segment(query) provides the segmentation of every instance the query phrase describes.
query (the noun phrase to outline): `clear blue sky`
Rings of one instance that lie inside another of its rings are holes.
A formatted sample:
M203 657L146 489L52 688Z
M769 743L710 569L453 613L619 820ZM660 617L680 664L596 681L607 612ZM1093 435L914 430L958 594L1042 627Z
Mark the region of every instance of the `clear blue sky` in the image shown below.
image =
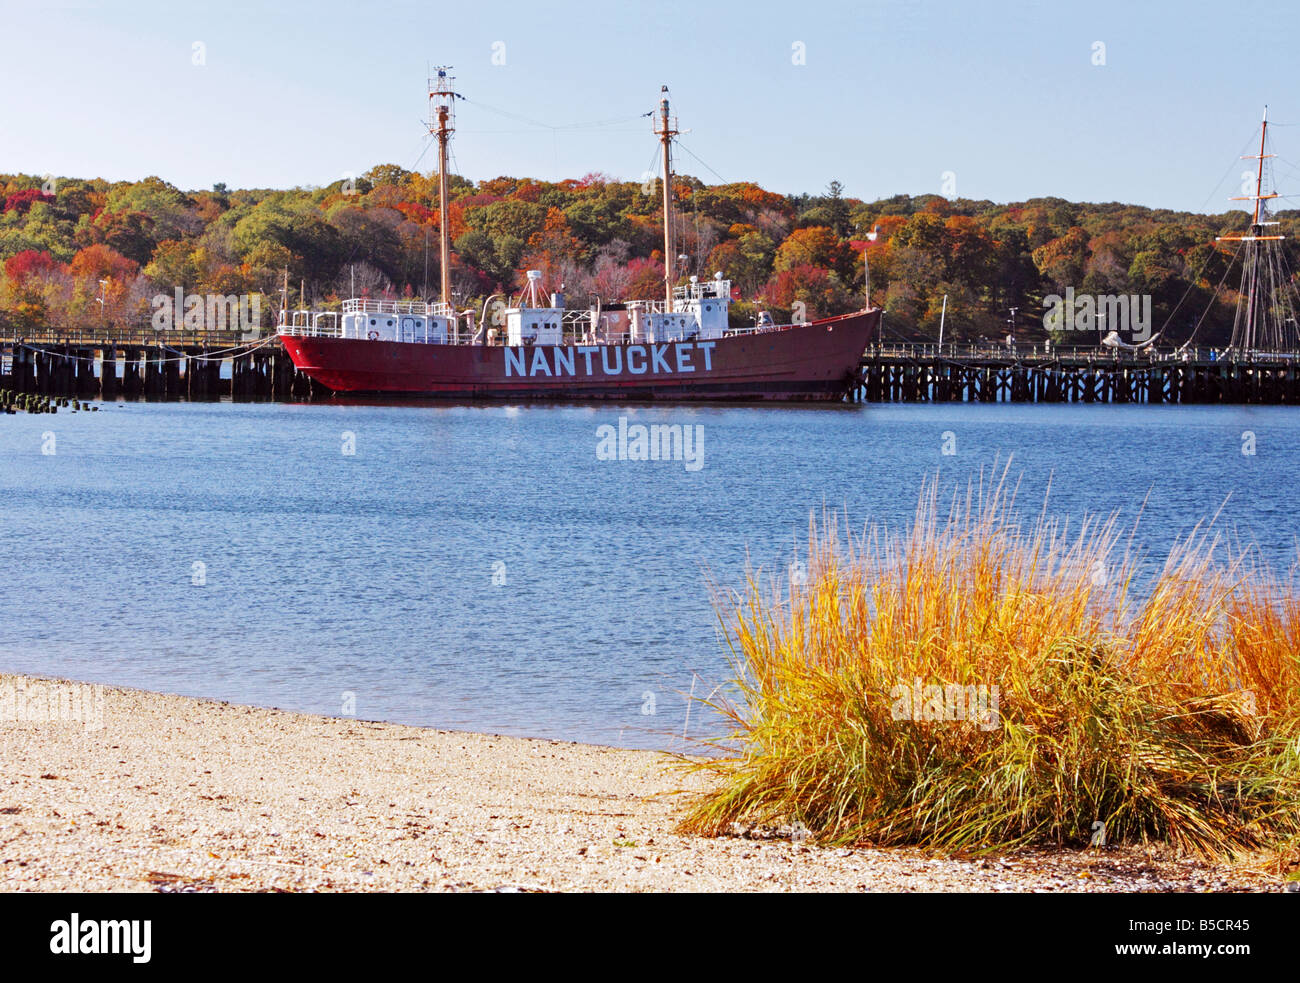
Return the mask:
M1239 184L1239 165L1266 102L1279 123L1300 123L1300 88L1294 79L1300 13L1293 2L940 0L581 3L336 2L278 4L109 2L45 5L2 1L5 55L0 61L0 170L129 180L155 174L184 188L320 186L384 161L412 167L424 148L426 65L452 64L463 94L454 149L458 171L475 180L504 174L554 179L598 171L633 180L652 162L655 145L649 122L632 118L655 107L660 84L669 83L687 146L718 174L682 153L677 170L712 181L749 179L780 193L819 192L835 177L857 198L940 192L944 172L953 172L958 196L1010 201L1045 195L1220 213ZM1288 161L1300 160L1300 126L1278 127L1273 148ZM555 126L621 119L614 126L547 130L490 112L488 106ZM1281 190L1300 192L1300 172L1280 162ZM1094 65L1094 42L1105 43L1105 65ZM804 44L804 64L793 64L796 41ZM194 42L203 44L203 65L194 65Z

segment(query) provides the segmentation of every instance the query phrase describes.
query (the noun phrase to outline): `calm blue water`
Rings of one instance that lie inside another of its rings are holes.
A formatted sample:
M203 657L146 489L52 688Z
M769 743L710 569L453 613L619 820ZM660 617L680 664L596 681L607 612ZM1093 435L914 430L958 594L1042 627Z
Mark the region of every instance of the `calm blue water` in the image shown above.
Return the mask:
M739 586L747 563L784 570L814 508L846 509L855 522L909 519L922 478L938 469L950 485L1011 454L1029 512L1039 506L1050 476L1055 509L1066 515L1117 509L1130 521L1149 494L1138 542L1156 554L1229 499L1224 519L1284 568L1294 559L1300 516L1291 504L1300 472L1300 413L1286 408L1053 406L882 406L827 408L472 407L118 403L94 413L0 416L0 668L337 715L351 692L357 717L640 747L670 747L680 740L693 672L698 695L719 681L725 665L706 583ZM598 461L596 429L626 414L630 422L703 426L704 466L692 473L679 462ZM956 436L956 456L941 455L945 430ZM1256 455L1241 454L1246 430L1256 434ZM689 725L693 738L703 734L698 706ZM355 435L355 454L344 455L345 430Z

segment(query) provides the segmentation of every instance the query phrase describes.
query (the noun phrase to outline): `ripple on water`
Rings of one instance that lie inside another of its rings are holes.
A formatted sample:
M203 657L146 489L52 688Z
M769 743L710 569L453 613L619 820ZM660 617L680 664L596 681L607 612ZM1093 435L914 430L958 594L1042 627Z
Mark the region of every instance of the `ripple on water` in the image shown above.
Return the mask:
M1215 510L1280 568L1294 560L1300 516L1287 504L1300 463L1300 417L1282 407L943 406L805 408L372 406L136 403L108 406L102 414L8 419L0 434L0 580L8 603L0 615L0 667L292 709L439 726L644 747L668 747L680 740L693 671L703 693L726 671L706 582L739 586L747 563L783 570L814 509L846 512L853 523L908 520L922 478L939 468L945 482L964 482L1011 455L1027 512L1036 512L1050 481L1055 509L1068 516L1117 510L1127 526L1144 506L1138 541L1155 557ZM624 414L633 422L702 425L705 466L691 473L679 462L597 461L595 428ZM40 454L42 431L58 433L57 454ZM356 455L341 454L343 430L356 434ZM957 455L941 455L945 430L956 435ZM1246 430L1256 434L1256 455L1241 454ZM689 732L704 732L698 708Z

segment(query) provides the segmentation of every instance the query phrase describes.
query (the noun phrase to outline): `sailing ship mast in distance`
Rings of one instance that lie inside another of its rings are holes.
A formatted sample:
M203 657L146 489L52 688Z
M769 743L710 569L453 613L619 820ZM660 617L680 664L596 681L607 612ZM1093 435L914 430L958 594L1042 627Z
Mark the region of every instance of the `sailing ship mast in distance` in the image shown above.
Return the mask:
M1296 347L1298 342L1291 270L1280 243L1287 237L1268 231L1280 224L1271 218L1267 202L1280 196L1276 190L1264 193L1265 160L1276 156L1266 152L1268 121L1265 106L1258 155L1243 155L1242 160L1256 160L1255 194L1234 197L1229 200L1253 202L1250 226L1245 234L1219 236L1216 241L1241 243L1242 277L1230 346L1237 351L1280 351Z
M451 306L450 275L450 249L448 216L449 200L448 159L448 142L455 129L454 101L460 96L454 91L454 78L449 74L451 66L438 66L435 77L429 79L429 130L438 140L439 211L441 274L441 303Z

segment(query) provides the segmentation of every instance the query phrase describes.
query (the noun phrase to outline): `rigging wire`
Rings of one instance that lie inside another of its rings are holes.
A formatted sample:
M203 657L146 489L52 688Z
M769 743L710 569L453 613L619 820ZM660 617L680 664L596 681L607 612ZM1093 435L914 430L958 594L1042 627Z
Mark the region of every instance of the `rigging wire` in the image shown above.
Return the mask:
M1201 213L1219 191L1233 170L1245 156L1244 152L1253 148L1254 144L1253 134L1245 142L1242 147L1242 152L1228 166L1221 178L1196 210Z
M730 184L730 182L711 166L687 147L678 138L674 141L682 149L715 176L724 184ZM781 217L768 211L767 216L772 224L787 237L794 229L793 220L788 221Z
M1293 302L1292 290L1288 289L1283 291L1283 296L1286 309L1290 316L1287 320L1293 325L1292 332L1300 335L1300 325ZM1286 274L1286 285L1293 288L1296 283L1295 274L1287 261L1285 249L1280 248L1276 251L1282 267ZM1282 327L1281 348L1294 347L1300 343L1300 339L1294 336L1290 339L1286 338L1285 323Z
M649 163L643 173L645 176L642 183L643 189L650 180L662 180L662 175L655 175L655 165L659 155L659 151L657 148L651 155ZM651 194L654 192L646 192Z
M567 124L550 124L535 120L517 113L491 106L476 100L465 98L464 101L479 108L504 117L539 128L555 131L593 129L628 123L640 118L645 114L640 114L636 116Z
M499 135L538 134L538 129L489 129L467 128L458 130L458 132L474 135ZM579 137L584 136L579 132L572 132L565 130L557 130L554 134L556 138ZM628 133L643 134L643 129L608 129L603 131L607 133Z
M1187 341L1175 351L1181 352L1188 348L1192 343L1213 306L1212 301L1202 313ZM1242 251L1241 246L1234 252L1232 258L1225 268L1223 275L1214 290L1213 294L1216 298L1219 292L1232 269L1235 265Z
M1217 250L1212 249L1202 264L1195 276L1189 279L1187 287L1182 296L1166 318L1157 335L1163 334L1172 322L1175 316L1186 300L1195 286L1200 280L1217 254Z
M1295 341L1297 321L1293 293L1296 280L1280 238L1257 238L1242 242L1243 264L1241 287L1235 307L1230 348L1244 350L1267 349L1282 350ZM1271 153L1272 145L1266 134L1257 176L1257 195L1263 195L1265 186L1272 189L1271 195L1280 198L1295 197L1277 195L1275 161L1280 160L1285 166L1294 170L1293 165ZM1278 225L1270 204L1272 198L1256 198L1250 233L1259 236L1259 225Z
M723 176L697 155L678 138L674 141L677 145L720 180L724 185L729 183Z
M421 161L435 142L431 133L426 133L425 145L409 170L416 171Z

